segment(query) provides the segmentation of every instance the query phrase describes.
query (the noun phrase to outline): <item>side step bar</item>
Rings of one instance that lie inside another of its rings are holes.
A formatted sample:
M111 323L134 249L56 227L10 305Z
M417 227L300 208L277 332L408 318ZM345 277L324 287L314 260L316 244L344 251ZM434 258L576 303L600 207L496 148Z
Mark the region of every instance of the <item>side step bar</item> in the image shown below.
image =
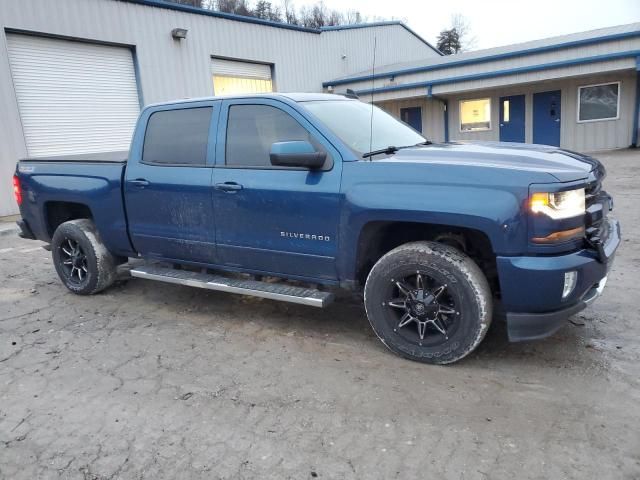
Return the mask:
M130 270L130 274L134 277L182 285L246 295L318 307L324 307L333 301L334 297L332 293L307 288L267 282L231 278L219 275L180 270L153 265L143 265Z

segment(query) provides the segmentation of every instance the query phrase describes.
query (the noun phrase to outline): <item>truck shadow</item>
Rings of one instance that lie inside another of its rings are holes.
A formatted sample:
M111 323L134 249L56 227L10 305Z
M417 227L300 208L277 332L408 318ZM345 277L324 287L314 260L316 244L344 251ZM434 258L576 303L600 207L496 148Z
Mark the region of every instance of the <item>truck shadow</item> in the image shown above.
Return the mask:
M142 298L150 304L162 304L161 309L169 316L196 323L206 322L204 326L215 324L222 325L226 331L242 333L248 328L257 329L264 340L270 337L287 336L329 344L344 348L355 349L368 355L392 355L377 338L370 327L363 305L358 298L339 298L337 302L323 309L225 293L134 279L127 282L127 288L118 289L121 293ZM603 362L601 352L596 348L589 348L589 341L592 328L588 326L576 326L569 323L553 336L534 342L510 343L507 337L506 324L495 318L491 327L478 349L457 365L468 367L488 367L495 363L523 363L530 366L547 367L558 367L567 364L589 366Z

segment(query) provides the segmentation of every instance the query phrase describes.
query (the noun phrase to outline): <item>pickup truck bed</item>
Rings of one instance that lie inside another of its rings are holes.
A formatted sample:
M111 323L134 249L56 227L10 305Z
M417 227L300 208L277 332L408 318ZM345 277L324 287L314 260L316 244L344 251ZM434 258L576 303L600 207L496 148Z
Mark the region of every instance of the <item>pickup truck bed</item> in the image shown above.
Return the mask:
M27 236L45 241L50 241L57 226L70 218L92 217L97 224L104 225L100 232L105 246L116 255L127 256L132 250L127 231L126 218L122 194L122 184L128 153L119 151L76 155L54 156L42 158L28 158L21 161L17 172L21 175L23 192L28 198L38 191L38 202L25 202L21 205L23 218L21 227Z

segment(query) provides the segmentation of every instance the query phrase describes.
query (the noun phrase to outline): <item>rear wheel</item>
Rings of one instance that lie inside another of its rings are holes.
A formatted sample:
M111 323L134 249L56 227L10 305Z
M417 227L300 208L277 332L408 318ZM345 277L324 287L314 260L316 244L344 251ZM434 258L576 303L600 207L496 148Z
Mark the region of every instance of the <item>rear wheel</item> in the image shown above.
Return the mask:
M427 363L442 364L451 363L461 359L474 350L484 337L490 325L492 316L492 298L487 280L473 260L455 248L432 242L413 242L399 247L384 255L372 268L365 286L365 306L369 320L376 334L389 349L407 358Z
M117 259L106 248L103 244L93 222L87 219L80 219L64 222L56 230L51 241L51 248L54 265L59 276L66 287L74 293L83 295L94 294L110 286L116 278L116 271Z

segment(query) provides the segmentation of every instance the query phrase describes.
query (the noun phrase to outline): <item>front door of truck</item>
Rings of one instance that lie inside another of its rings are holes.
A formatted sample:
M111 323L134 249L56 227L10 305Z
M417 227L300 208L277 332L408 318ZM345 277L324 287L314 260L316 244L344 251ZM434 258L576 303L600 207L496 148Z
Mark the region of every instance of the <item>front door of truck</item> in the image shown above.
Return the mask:
M338 151L296 110L283 102L267 99L243 99L223 101L219 123L213 184L213 193L216 224L216 246L219 258L225 265L254 271L311 278L336 279L335 260L337 246L341 160ZM269 153L273 142L304 140L310 142L316 150L327 152L327 161L322 169L314 170L271 166Z
M215 153L215 126L219 111L220 102L209 101L165 106L143 114L141 121L146 123L144 138L136 139L126 171L126 178L124 183L126 209L131 239L136 250L146 257L209 263L215 263L215 235L213 206L211 202L211 180ZM210 135L214 141L209 141Z

